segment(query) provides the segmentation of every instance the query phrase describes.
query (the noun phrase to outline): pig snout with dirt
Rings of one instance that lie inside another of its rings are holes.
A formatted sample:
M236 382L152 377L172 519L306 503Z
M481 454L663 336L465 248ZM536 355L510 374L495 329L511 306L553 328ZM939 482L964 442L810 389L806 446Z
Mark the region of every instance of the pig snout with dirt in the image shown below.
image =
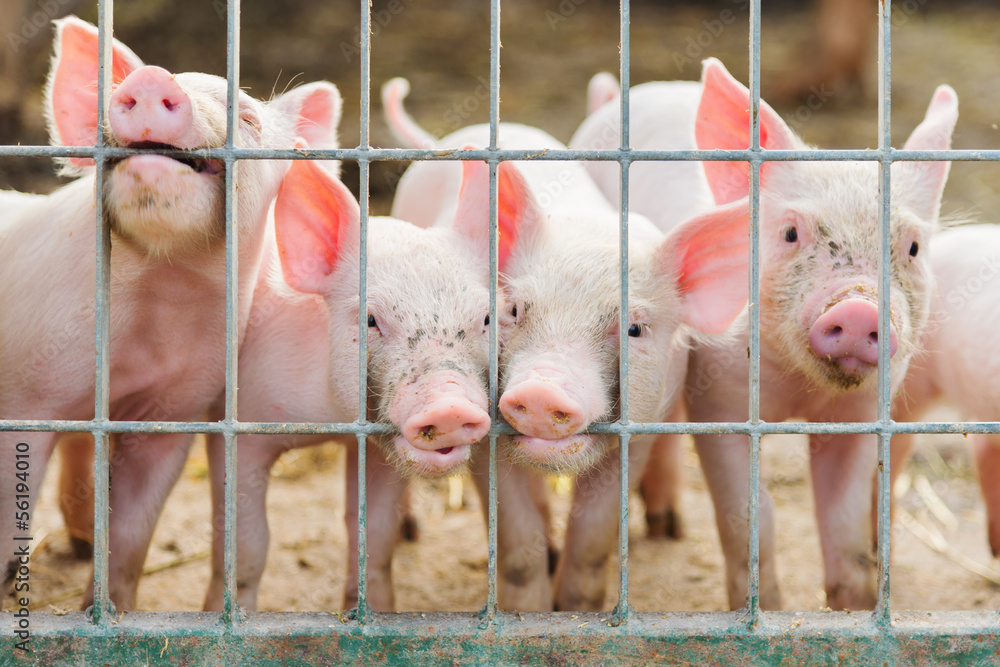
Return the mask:
M904 383L904 390L893 402L893 418L899 421L916 421L934 404L944 399L959 410L960 418L981 421L1000 421L1000 357L997 353L1000 327L1000 227L993 225L967 225L946 230L936 235L929 247L930 261L936 285L931 300L930 317L923 340L923 351L914 356ZM994 555L1000 555L1000 436L993 434L969 434L986 509L988 540ZM912 433L893 436L890 472L894 482L912 449Z
M488 195L476 184L486 181L484 163L464 162L460 200L453 220L426 230L393 218L370 218L367 245L367 310L359 304L360 235L359 208L350 191L311 162L294 162L276 197L272 241L266 250L266 267L257 286L247 338L241 350L239 413L241 420L351 422L359 416L359 321L368 320L368 418L397 426L401 435L372 437L380 446L368 448L368 601L375 610L392 611L391 559L400 521L399 506L407 475L438 476L455 473L468 463L474 444L486 436L491 423L487 408L489 281ZM329 440L325 435L268 436L241 435L237 451L237 540L238 602L254 610L269 543L264 499L270 468L283 451ZM222 440L216 436L210 448L216 532L213 553L213 577L205 608L222 608ZM357 444L349 439L346 517L350 547L345 606L356 605L357 537ZM520 222L516 216L504 230L508 243L516 243Z
M111 231L110 286L110 419L199 421L223 387L225 356L225 285L224 162L196 157L167 158L151 152L109 161L104 171L104 211ZM0 250L0 391L0 416L10 418L89 420L95 416L95 167L89 158L64 159L64 171L78 180L3 217ZM200 73L175 74L144 64L125 46L115 41L113 52L113 88L108 100L105 137L111 146L156 149L189 149L223 147L226 133L227 87L225 79ZM186 458L191 436L180 434L113 434L109 592L118 608L133 608L141 568L158 513ZM74 17L57 21L55 55L45 97L53 144L94 146L97 136L97 28ZM290 148L298 134L315 146L335 145L341 98L332 84L315 82L264 103L239 95L238 146ZM239 223L239 333L245 332L261 252L266 215L288 163L262 160L240 162L236 206ZM19 442L27 443L30 453L33 504L57 435L0 433L0 502L13 506L15 453ZM13 554L12 538L23 531L10 512L0 523L0 545ZM84 437L72 438L77 446L92 446Z
M604 595L604 572L617 526L618 438L584 433L595 422L618 420L620 285L618 216L577 162L502 163L510 170L498 180L498 209L501 220L508 211L526 211L533 228L524 231L501 276L508 306L501 318L500 411L520 435L501 439L500 506L498 541L501 581L500 604L507 609L552 609L553 599L547 573L547 550L534 548L544 524L524 476L530 471L579 473L575 502L584 506L574 511L557 577L556 607L562 609L601 608ZM639 214L629 218L629 420L657 422L669 414L682 389L690 331L722 332L743 308L746 297L747 207L741 201L681 226L666 238ZM453 210L457 179L436 162L412 165L400 182L392 212L399 217L433 220ZM401 108L405 87L393 81L382 91L390 124L402 142L430 148L486 143L489 128L474 125L438 141L418 128ZM506 122L500 126L500 147L558 150L564 146L541 130ZM648 450L648 438L633 438L631 445L632 476L636 478ZM486 477L481 465L475 480L484 494Z
M875 162L795 162L766 162L761 166L760 415L771 423L797 417L813 421L860 422L877 419L879 210L878 169ZM876 464L875 436L868 434L814 435L810 437L810 459L828 605L835 609L872 608L876 599L870 523L872 475ZM938 224L940 202L949 162L900 162L893 164L889 240L891 247L888 344L893 391L900 384L927 319L931 279L925 249ZM733 609L744 605L747 581L747 506L748 452L745 435L703 436L694 437L713 499L726 562L729 601ZM697 344L689 369L686 395L692 421L742 422L748 418L748 318L743 316L724 337ZM745 149L749 144L749 92L715 60L707 60L703 75L703 92L694 130L699 149ZM906 142L905 149L947 149L957 117L957 97L952 89L943 85L936 90L925 117ZM760 490L760 603L769 610L780 606L774 554L774 507L766 490ZM745 200L749 192L747 162L704 162L705 173L718 204ZM808 149L768 105L761 103L761 138L764 149Z

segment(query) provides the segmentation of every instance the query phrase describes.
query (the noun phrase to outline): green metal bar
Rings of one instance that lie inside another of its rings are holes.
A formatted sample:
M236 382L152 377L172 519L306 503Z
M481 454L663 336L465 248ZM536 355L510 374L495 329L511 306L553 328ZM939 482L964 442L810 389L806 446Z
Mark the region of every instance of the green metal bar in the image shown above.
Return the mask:
M239 331L239 301L238 286L239 256L239 222L237 216L238 178L239 164L235 159L227 158L225 192L226 236L226 378L224 404L225 425L231 425L237 418L237 386ZM223 571L224 578L222 622L228 627L239 621L240 615L236 600L237 584L236 522L237 502L237 436L231 432L225 432L224 522ZM227 115L226 148L231 150L236 147L239 125L240 65L240 0L229 0L227 7Z
M13 638L5 635L0 643L0 662L5 665L36 665L40 656L55 664L89 664L139 665L154 664L216 665L252 664L259 667L329 664L346 665L490 665L494 664L627 665L671 664L712 665L979 665L996 663L998 620L996 613L926 612L900 614L890 628L874 623L869 613L762 613L759 628L748 632L739 613L633 613L627 626L609 626L607 614L526 614L499 617L487 630L480 630L477 614L374 614L377 621L364 626L328 613L259 613L227 632L221 625L206 622L205 613L128 613L112 626L90 626L80 612L65 615L33 614L33 654L12 650Z
M104 175L107 165L103 153L106 143L103 133L98 132L94 156L96 162L95 179L95 213L97 228L95 313L96 333L95 421L108 422L110 407L110 264L111 250L110 227L105 219L103 195ZM94 569L93 576L94 598L91 614L93 622L100 625L106 625L115 612L108 592L109 561L110 438L107 431L97 427L92 430L95 448L94 469ZM98 127L104 127L107 120L108 99L112 91L113 0L100 0L98 8L98 80L97 119Z
M889 337L886 333L890 330L891 250L890 224L891 194L891 2L880 2L878 29L879 35L878 59L880 65L879 70L878 117L879 137L878 150L884 157L879 163L879 221L880 227L878 268L880 281L878 292L878 422L886 425L891 417L891 391ZM877 558L878 565L877 600L873 614L878 625L889 626L890 620L890 537L891 507L890 455L891 433L878 433L877 506L878 513Z

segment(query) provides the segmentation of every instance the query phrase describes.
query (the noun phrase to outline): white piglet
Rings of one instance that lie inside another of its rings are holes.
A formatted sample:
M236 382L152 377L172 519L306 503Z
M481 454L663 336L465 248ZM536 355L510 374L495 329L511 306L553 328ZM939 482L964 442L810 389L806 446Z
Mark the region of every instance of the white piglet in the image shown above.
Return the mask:
M898 422L919 420L931 405L944 400L958 409L962 419L981 421L1000 421L1000 362L998 334L1000 330L1000 227L993 225L967 225L946 230L936 236L930 245L930 263L936 283L931 302L931 315L923 341L923 351L914 357L904 383L904 390L894 401L893 416ZM969 434L986 509L988 540L994 555L1000 555L1000 435L994 434ZM895 481L912 449L912 434L901 434L893 437L890 472Z
M499 476L499 533L500 605L515 609L599 609L603 607L606 568L618 526L618 437L583 433L594 423L618 420L620 288L618 215L577 162L502 163L498 187L501 245L506 217L515 211L523 218L521 234L503 271L502 282L508 306L501 319L500 412L520 434L501 440L502 469ZM690 331L723 332L743 307L746 297L747 207L739 202L682 225L665 238L645 217L629 217L629 420L658 421L669 415L682 390ZM543 520L531 496L527 469L578 473L571 523L553 594L548 576ZM458 179L441 168L445 163L418 163L409 169L399 184L393 212L404 219L433 220L453 209ZM392 82L382 91L390 123L401 140L412 145L444 147L484 144L489 134L484 125L462 129L437 143L417 127L401 108L405 86ZM500 124L500 147L558 150L564 146L541 130L508 123ZM648 450L649 438L637 437L630 440L631 477L637 479ZM482 465L476 482L486 490Z
M164 157L152 152L112 161L104 172L104 208L111 231L110 320L110 419L200 421L223 387L225 351L225 283L224 164L218 160ZM73 183L4 215L0 260L0 418L89 420L95 416L95 171L89 158L67 159L64 172L80 176ZM106 137L112 146L158 149L195 149L225 145L227 90L225 79L200 73L172 74L158 67L146 66L124 45L115 41L113 52L113 90L108 101ZM109 588L112 601L121 609L134 608L138 579L160 508L183 466L191 438L183 434L113 435ZM56 50L46 96L53 144L93 146L97 136L97 30L91 25L72 17L57 22ZM245 147L291 148L297 134L316 146L335 146L341 101L336 88L325 82L298 87L266 104L240 94L238 144ZM268 207L289 164L284 161L240 162L237 209L239 223L239 333L245 331L259 264ZM15 456L21 442L30 450L31 504L35 502L57 434L4 432L0 434L0 503L13 508ZM0 543L7 554L15 553L12 540L26 529L10 511L0 522ZM77 436L74 445L92 446Z
M761 167L760 398L761 418L772 423L796 417L814 421L870 421L876 419L879 218L877 164L853 162L766 162ZM810 437L810 461L829 607L836 609L871 608L876 600L870 524L872 474L876 464L875 437L865 433ZM937 228L940 201L949 168L946 162L905 162L893 164L890 220L891 266L889 350L893 389L899 386L919 342L928 312L930 273L923 250ZM744 435L700 435L695 438L713 500L727 567L728 597L733 609L744 605L747 582L747 527L743 517L747 501L748 451ZM748 318L742 316L724 337L698 343L688 372L687 401L693 421L742 422L748 418ZM712 58L704 64L702 97L695 120L695 138L700 149L743 149L749 145L749 91ZM946 149L957 117L957 97L952 89L942 85L935 93L924 120L906 141L906 149ZM760 522L761 606L780 607L774 555L774 509L766 490L761 491ZM748 164L744 162L704 162L704 171L717 203L724 205L748 197ZM767 104L760 104L761 143L766 150L809 149Z
M368 319L368 419L398 426L401 435L371 437L380 446L368 448L368 600L375 610L392 611L391 557L399 526L399 502L406 487L401 475L441 476L461 470L469 462L474 444L485 436L491 424L487 410L486 377L488 369L489 263L487 199L478 183L485 182L485 163L463 162L462 194L453 219L428 230L388 217L370 218L367 243L367 312L359 304L360 244L359 207L349 191L315 164L302 161L292 165L275 201L274 228L255 296L247 338L240 352L239 416L243 420L278 422L353 422L358 416L359 382L359 318ZM237 453L238 602L253 610L269 544L264 501L270 468L284 450L321 443L330 436L316 435L276 436L240 435ZM213 577L205 608L222 608L222 440L216 436L210 448L216 533L213 551ZM357 445L349 444L347 517L350 563L344 606L357 603ZM508 244L517 244L519 223L504 230Z

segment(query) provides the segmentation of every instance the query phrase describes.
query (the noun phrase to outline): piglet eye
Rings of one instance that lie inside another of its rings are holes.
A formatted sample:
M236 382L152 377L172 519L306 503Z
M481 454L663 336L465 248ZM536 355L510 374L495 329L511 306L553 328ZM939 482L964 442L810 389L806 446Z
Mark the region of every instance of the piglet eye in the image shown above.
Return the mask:
M785 229L784 236L784 240L789 243L794 243L798 240L797 227L791 226Z
M629 326L628 332L628 337L641 337L644 328L642 324L634 323Z
M378 328L378 325L376 319L374 315L369 315L367 324L369 328Z
M511 316L515 318L517 317L517 306L515 303L512 307L511 312Z
M910 247L909 252L910 257L916 257L919 251L919 245L917 241L913 241Z
M489 314L487 314L484 321L484 326L489 326L490 322L490 318Z

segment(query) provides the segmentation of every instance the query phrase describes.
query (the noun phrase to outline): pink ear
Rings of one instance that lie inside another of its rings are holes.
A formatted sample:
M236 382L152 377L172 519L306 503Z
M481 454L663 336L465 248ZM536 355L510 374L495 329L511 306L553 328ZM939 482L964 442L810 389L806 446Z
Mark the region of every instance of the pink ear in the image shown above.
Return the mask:
M342 100L337 87L328 82L320 81L300 86L274 99L271 103L296 120L295 129L296 136L304 138L311 148L339 148L337 130L342 111Z
M709 333L723 333L744 307L748 299L749 201L745 198L689 220L674 229L657 251L658 265L662 271L676 279L682 302L682 320L696 329Z
M523 237L527 227L531 227L540 217L534 198L523 177L513 163L505 162L498 166L498 263L500 271L504 270L510 258ZM463 161L463 176L455 227L477 242L485 256L487 247L489 223L489 170L486 163L475 161Z
M279 189L274 208L276 237L284 278L289 285L302 292L322 294L329 290L331 277L338 263L347 250L358 247L360 213L358 204L347 188L312 161L296 160L292 164Z
M47 87L47 100L50 124L50 136L53 144L71 146L95 146L97 135L98 34L95 26L71 16L56 21L55 55ZM115 40L113 44L112 83L117 86L131 72L143 66L142 61L126 46ZM73 167L82 167L94 164L90 158L68 158Z
M698 148L705 150L735 150L746 149L750 146L749 90L733 77L717 59L710 58L705 61L702 78L703 91L695 122L695 135ZM749 163L706 161L703 166L717 204L725 204L747 196L749 191ZM777 150L800 148L804 145L770 106L761 100L760 111L760 130L761 146L766 149ZM762 166L762 183L773 164L765 162Z
M903 195L908 204L921 216L929 220L936 219L939 213L941 199L950 167L950 161L930 162L900 162L894 164L893 169L906 184ZM958 116L958 96L950 86L942 85L937 88L923 120L913 132L904 146L904 150L948 150L951 145L951 138Z

